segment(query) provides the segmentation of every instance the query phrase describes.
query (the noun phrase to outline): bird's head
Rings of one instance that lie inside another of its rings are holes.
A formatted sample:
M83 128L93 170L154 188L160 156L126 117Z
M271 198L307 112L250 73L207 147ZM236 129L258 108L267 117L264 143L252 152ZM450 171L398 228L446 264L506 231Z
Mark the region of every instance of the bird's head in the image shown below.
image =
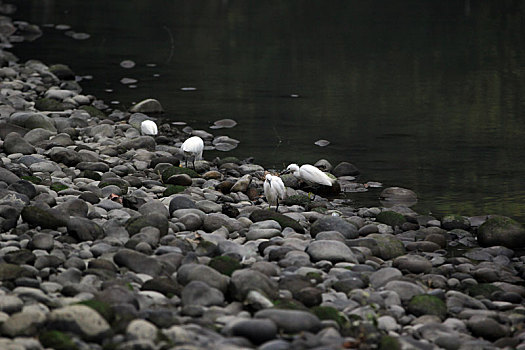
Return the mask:
M285 174L298 172L299 170L299 166L297 164L293 163L289 165L288 166L281 174Z

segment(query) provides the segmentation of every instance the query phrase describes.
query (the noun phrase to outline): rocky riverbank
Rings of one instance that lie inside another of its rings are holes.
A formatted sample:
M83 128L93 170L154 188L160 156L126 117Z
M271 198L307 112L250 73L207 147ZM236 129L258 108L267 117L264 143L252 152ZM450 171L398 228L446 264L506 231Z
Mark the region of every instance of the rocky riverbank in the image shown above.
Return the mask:
M207 149L233 149L237 141L204 131L161 124L159 137L141 136L139 122L155 116L162 106L153 99L137 105L130 112L110 108L95 96L85 95L68 66L46 64L35 60L21 62L4 48L0 53L0 347L4 349L338 349L345 348L376 349L525 349L525 255L525 229L509 217L425 217L396 202L414 200L412 191L392 187L382 191L387 207L357 208L348 200L323 198L331 195L321 191L314 198L293 175L282 176L289 196L277 212L269 209L262 193L263 166L233 157L207 159L197 162L195 171L180 166L180 143L192 134L204 138ZM367 187L349 178L357 169L346 162L334 168L326 161L318 163L338 177L338 188L363 189ZM3 18L3 43L22 37L24 32L38 33L37 27Z

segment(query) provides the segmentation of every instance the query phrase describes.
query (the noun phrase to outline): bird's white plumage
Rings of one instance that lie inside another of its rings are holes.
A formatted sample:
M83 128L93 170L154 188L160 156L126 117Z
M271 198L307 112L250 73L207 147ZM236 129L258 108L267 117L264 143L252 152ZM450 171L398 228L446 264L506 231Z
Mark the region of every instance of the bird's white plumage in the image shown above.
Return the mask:
M198 160L202 159L202 155L204 147L204 143L202 139L200 137L196 136L192 136L182 143L181 148L182 152L183 151L185 157L192 157L195 159L193 160Z
M143 135L156 135L158 134L158 130L157 126L155 122L151 120L144 120L141 124L141 131Z
M283 201L286 195L286 190L284 184L279 176L275 176L270 174L266 174L265 181L263 185L264 193L269 204L278 206L279 199Z
M329 176L315 166L309 164L305 164L300 167L296 164L290 164L287 168L287 170L292 172L294 176L295 176L307 182L319 184L328 186L332 186L332 181Z

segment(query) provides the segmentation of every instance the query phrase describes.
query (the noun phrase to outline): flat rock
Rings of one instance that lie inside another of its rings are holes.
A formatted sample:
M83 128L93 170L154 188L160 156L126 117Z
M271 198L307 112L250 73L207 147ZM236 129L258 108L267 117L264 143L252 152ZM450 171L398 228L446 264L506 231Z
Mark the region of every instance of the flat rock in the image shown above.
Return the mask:
M327 260L333 263L342 262L359 263L356 257L349 247L346 244L339 241L331 240L318 240L310 243L307 248L306 251L310 256L313 261Z

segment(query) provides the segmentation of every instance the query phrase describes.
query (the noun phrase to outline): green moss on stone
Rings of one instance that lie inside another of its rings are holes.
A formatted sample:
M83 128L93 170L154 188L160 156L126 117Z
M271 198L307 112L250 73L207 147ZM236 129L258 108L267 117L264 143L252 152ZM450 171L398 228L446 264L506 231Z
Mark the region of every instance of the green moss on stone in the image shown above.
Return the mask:
M401 346L397 338L390 336L382 336L379 345L379 350L400 350Z
M402 224L406 222L406 220L404 216L403 215L393 211L387 210L389 211L384 211L378 214L376 218L377 221L388 225L393 227L397 226L401 226Z
M235 259L228 256L219 256L211 259L208 265L214 269L227 276L231 276L234 271L243 268L239 261Z
M78 304L84 305L89 307L96 311L105 319L110 323L113 321L114 317L114 313L111 307L108 303L102 301L91 299L92 300L87 300L79 302Z
M24 175L26 176L21 176L22 179L29 181L35 184L40 184L42 183L42 179L36 176L30 175Z
M480 284L468 286L465 291L471 296L474 297L481 296L485 298L490 298L491 295L495 292L501 291L502 290L498 287L492 284L488 283L478 283Z
M326 306L316 306L310 309L320 320L332 320L336 322L339 326L341 328L348 326L348 320L336 309L332 307Z
M42 98L35 101L35 108L40 111L61 111L65 110L65 105L60 102L54 99L50 98Z
M42 345L46 348L50 348L56 350L74 350L78 349L77 345L73 341L70 336L66 334L59 331L53 330L44 331L39 334L39 340Z
M299 205L304 207L311 202L311 200L308 196L304 195L292 195L294 196L287 197L282 203L289 206L294 205Z
M409 312L416 316L429 315L434 315L440 317L441 319L445 319L447 312L447 308L445 302L436 296L423 294L414 296L410 301L407 308Z
M308 309L301 303L300 302L293 299L280 299L272 301L275 307L276 308L281 309L294 310L298 310L307 311Z
M198 173L191 169L182 167L172 166L165 169L162 173L162 179L165 183L171 176L181 174L186 174L192 178L197 178L201 176Z
M106 119L107 117L107 115L103 112L96 108L92 106L82 106L78 108L81 109L87 112L91 117L95 117L99 119Z
M98 186L99 188L103 188L107 186L113 185L118 186L121 190L123 195L127 194L129 186L128 182L122 179L118 178L108 178L106 179L101 181Z
M55 182L50 185L50 189L56 192L58 192L64 190L68 188L68 186L64 185L65 184Z
M185 190L188 187L177 185L172 185L170 184L166 186L166 190L163 192L163 196L166 197L179 193Z

